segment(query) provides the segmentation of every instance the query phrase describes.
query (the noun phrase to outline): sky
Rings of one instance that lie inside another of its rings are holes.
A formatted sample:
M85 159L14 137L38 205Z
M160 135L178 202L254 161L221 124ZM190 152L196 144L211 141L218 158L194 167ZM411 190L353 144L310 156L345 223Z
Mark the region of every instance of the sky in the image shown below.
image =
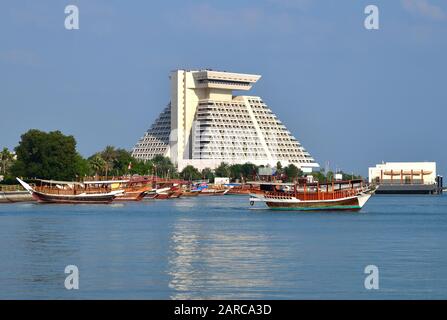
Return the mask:
M177 69L199 69L206 68L263 75L248 95L259 95L321 165L367 175L367 168L383 161L437 161L439 174L446 174L447 160L445 120L447 116L447 2L443 0L249 0L201 1L39 0L1 0L0 5L0 147L14 148L27 129L58 130L75 136L81 155L88 156L108 145L131 149L148 128L169 101L169 71ZM379 8L380 30L365 30L365 6L373 4ZM64 8L71 3L79 7L79 30L66 30Z

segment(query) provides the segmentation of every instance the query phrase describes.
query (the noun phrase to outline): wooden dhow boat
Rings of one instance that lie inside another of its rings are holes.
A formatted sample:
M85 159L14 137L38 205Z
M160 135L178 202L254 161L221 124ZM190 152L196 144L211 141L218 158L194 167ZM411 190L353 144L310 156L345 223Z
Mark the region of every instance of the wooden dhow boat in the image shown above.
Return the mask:
M295 210L299 211L322 210L332 211L335 210L342 210L357 211L361 209L369 199L373 193L375 189L363 185L363 180L353 180L349 181L336 181L325 183L310 183L298 184L276 183L265 183L261 184L262 193L255 193L250 195L250 204L253 205L257 201L264 202L270 209L279 210Z
M169 187L162 187L164 188L158 188L152 189L152 190L147 192L144 198L147 199L160 199L159 196L167 194L168 192L171 188ZM163 196L162 197L163 199Z
M178 198L182 196L182 190L178 187L179 186L175 184L171 186L164 186L164 187L153 190L146 196L146 198L153 199L162 200Z
M162 200L179 198L182 196L182 192L181 191L177 191L169 190L168 191L157 193L154 199Z
M113 201L141 201L152 188L146 180L138 179L133 179L131 178L127 180L120 180L98 181L85 181L84 184L99 184L103 183L110 184L112 191L121 190L125 191L116 196Z
M220 196L224 195L228 193L229 189L209 189L208 188L200 190L199 195L200 196Z
M93 204L104 204L112 202L116 197L124 192L124 190L112 190L109 182L105 181L83 182L71 182L47 180L38 180L41 184L38 186L32 187L21 179L16 178L21 185L31 194L34 199L41 203L55 203L78 204L82 203Z
M180 196L185 197L195 197L199 195L200 191L198 190L184 189L186 190L182 190L182 195Z
M257 193L260 191L259 184L250 184L246 183L248 184L243 184L231 186L227 193L227 195L247 195L255 193Z

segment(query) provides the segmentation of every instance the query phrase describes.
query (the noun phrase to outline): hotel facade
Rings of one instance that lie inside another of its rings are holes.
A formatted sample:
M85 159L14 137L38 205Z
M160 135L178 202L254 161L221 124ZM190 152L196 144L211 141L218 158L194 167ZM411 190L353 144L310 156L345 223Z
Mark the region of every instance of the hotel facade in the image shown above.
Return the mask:
M176 70L171 73L171 101L164 109L150 128L136 144L132 153L133 157L142 160L148 160L157 155L167 156L181 169L190 164L201 170L207 167L213 169L223 162L234 164L250 162L254 164L275 166L279 160L283 166L294 164L305 172L310 172L319 166L303 147L260 97L244 95L234 95L234 91L248 91L260 79L260 75L245 74L208 70Z

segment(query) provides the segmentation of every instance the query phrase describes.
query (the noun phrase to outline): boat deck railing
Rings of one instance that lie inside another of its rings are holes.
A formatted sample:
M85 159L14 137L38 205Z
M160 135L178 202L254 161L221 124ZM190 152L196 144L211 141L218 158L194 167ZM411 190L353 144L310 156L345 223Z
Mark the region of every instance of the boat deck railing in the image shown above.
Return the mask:
M272 192L265 192L266 197L274 199L292 199L293 196L302 201L325 200L331 200L352 197L357 195L365 189L361 188L354 188L352 189L345 189L330 191L313 190L311 191L303 190L296 192L291 191L285 192L280 192L276 191Z
M41 192L42 193L60 195L76 195L84 193L91 194L99 194L112 192L110 188L85 188L65 189L61 189L52 187L40 186L39 187L35 187L35 191Z

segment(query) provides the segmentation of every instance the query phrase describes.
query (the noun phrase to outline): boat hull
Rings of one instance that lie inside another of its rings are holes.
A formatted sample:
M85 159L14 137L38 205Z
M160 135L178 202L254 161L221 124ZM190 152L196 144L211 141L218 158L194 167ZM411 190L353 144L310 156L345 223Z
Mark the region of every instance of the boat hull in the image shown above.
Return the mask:
M261 197L260 199L256 195L252 195L252 197L258 198L258 201L263 201L270 209L275 210L307 211L359 211L365 204L370 198L371 194L362 194L357 196L346 198L332 200L308 201L301 201L297 199L293 198L285 200L267 199L269 198ZM255 200L253 198L251 201Z
M145 191L139 191L131 192L125 191L122 195L118 195L114 200L115 201L141 201L145 196L147 192Z
M172 193L169 197L169 199L171 199L180 198L182 195L182 191L176 191Z
M160 200L164 200L179 197L175 195L175 192L169 191L170 192L165 192L157 193L155 197L155 199Z
M199 192L194 191L192 192L186 191L184 192L183 192L181 196L184 197L195 197L199 195Z
M79 195L75 196L65 195L58 195L46 194L35 191L32 194L33 198L40 203L50 203L73 204L106 204L111 203L114 199L116 195L115 194L93 195L84 195L86 196Z
M22 180L18 178L16 178L19 182L32 196L37 202L42 203L50 203L73 204L106 204L111 203L116 196L121 194L125 191L120 190L104 193L90 193L70 194L60 194L58 189L58 193L49 193L36 190Z
M199 192L199 196L222 196L228 193L228 190L221 190L205 191L203 190Z
M164 200L169 199L170 196L167 194L158 194L153 198L159 200Z

